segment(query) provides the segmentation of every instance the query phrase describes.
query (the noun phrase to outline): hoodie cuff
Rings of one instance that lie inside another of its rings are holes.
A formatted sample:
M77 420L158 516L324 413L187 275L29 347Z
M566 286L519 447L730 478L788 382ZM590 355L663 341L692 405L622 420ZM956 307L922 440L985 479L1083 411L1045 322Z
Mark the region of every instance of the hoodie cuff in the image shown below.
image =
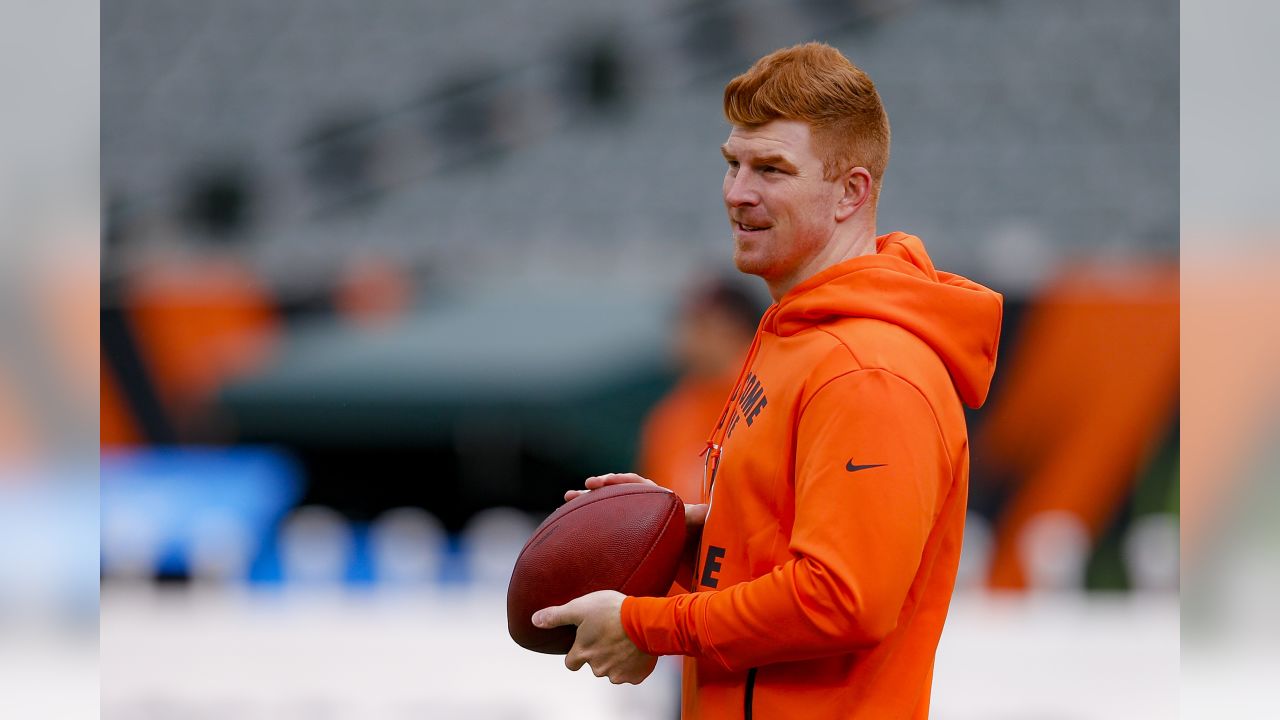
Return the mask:
M700 594L685 594L671 597L626 597L621 608L621 619L624 631L639 649L650 655L700 655L694 633L689 632L690 618Z

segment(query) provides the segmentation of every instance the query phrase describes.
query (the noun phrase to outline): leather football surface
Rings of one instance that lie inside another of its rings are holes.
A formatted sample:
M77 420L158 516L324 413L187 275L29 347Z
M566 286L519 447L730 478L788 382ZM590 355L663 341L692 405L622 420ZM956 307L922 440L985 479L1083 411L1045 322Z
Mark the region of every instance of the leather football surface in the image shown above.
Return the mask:
M541 608L563 604L584 594L607 589L633 596L665 596L676 575L685 541L684 503L673 491L636 482L595 489L561 506L538 526L520 553L513 570L507 596L508 627L511 637L525 649L548 654L567 654L574 641L576 629L573 625L544 630L531 625L531 615Z

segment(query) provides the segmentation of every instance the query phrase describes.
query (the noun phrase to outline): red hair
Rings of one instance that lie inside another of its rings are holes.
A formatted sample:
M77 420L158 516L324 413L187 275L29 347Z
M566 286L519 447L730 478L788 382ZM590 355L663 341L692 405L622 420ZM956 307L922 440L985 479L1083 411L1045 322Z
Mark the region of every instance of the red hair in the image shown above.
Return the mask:
M752 128L777 120L798 120L811 124L816 149L824 158L824 174L827 180L835 180L852 167L861 166L868 170L878 188L889 158L890 128L881 100L870 78L835 49L823 43L812 42L776 51L758 60L749 70L730 81L724 92L724 114L733 125Z

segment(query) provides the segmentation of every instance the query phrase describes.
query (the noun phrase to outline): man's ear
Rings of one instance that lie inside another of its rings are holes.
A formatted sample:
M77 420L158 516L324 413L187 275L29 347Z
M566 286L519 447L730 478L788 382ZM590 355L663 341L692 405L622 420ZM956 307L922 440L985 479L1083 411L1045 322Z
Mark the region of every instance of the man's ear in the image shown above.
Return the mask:
M850 169L841 178L841 196L836 207L835 218L837 222L842 222L852 216L861 208L869 202L872 196L874 182L869 171L865 167L858 166Z

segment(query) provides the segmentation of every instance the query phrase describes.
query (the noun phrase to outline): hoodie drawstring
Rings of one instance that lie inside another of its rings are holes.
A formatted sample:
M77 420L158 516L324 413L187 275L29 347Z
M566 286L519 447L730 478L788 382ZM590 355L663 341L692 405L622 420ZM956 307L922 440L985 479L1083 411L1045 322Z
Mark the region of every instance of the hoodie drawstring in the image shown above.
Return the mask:
M709 501L721 450L724 439L722 433L732 408L734 400L738 397L743 382L754 360L761 342L761 336L765 323L778 306L775 305L764 313L759 323L743 364L733 386L733 390L726 400L719 418L701 454L704 458L704 470L702 486L702 499Z

